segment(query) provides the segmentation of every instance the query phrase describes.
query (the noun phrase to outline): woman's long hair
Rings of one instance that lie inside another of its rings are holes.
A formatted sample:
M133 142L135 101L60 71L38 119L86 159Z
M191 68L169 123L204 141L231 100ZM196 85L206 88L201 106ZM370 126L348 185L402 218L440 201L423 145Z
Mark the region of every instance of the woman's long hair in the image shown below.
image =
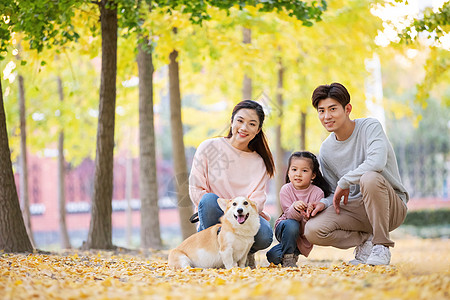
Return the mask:
M259 120L259 131L257 135L249 142L248 148L253 151L255 151L262 157L266 167L267 172L271 178L273 177L275 170L274 164L273 157L271 152L265 135L262 129L262 127L265 117L264 111L262 106L258 103L252 100L243 100L236 105L233 110L231 118L231 123L232 123L237 112L241 109L253 109L257 113ZM232 138L232 130L230 125L230 129L227 138Z
M293 158L308 158L311 160L312 164L312 171L314 175L315 173L315 177L312 182L312 183L322 189L323 192L325 197L329 196L331 193L331 188L329 184L324 178L320 171L319 164L319 163L316 156L312 153L308 151L299 151L291 154L288 161L288 167L286 171L286 183L290 182L289 176L288 175L291 164Z

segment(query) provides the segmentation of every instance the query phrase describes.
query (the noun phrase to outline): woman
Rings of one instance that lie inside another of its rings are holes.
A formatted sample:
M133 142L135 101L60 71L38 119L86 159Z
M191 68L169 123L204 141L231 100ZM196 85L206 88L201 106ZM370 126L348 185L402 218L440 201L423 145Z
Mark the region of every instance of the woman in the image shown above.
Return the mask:
M255 252L269 247L272 243L273 235L269 222L270 216L263 211L266 198L265 192L268 180L274 175L274 164L272 155L262 128L265 116L262 106L253 100L244 100L234 107L231 118L231 124L228 136L209 139L200 144L195 154L189 180L189 190L191 199L198 209L198 215L200 223L198 229L199 231L219 223L219 219L224 213L217 201L219 197L229 199L239 196L246 196L257 204L261 225L247 259L247 264L251 267L255 267L254 256Z

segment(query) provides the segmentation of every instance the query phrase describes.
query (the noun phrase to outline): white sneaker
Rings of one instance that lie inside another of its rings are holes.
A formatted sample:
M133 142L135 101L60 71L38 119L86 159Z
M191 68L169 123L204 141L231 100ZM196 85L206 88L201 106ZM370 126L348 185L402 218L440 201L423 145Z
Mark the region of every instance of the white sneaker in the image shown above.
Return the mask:
M354 252L355 254L355 259L351 260L349 263L353 265L364 264L365 264L372 251L373 245L372 243L373 235L370 235L368 239L363 243L356 247Z
M374 245L371 253L366 262L366 264L373 265L390 265L391 255L389 248L389 247L382 245Z

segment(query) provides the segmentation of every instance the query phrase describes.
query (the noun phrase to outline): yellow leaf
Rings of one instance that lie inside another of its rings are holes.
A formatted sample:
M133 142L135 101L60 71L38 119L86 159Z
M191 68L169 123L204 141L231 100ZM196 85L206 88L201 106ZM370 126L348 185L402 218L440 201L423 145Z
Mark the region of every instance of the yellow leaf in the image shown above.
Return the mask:
M226 283L226 279L225 281L224 279L220 277L216 277L215 281L213 282L217 285L223 285Z

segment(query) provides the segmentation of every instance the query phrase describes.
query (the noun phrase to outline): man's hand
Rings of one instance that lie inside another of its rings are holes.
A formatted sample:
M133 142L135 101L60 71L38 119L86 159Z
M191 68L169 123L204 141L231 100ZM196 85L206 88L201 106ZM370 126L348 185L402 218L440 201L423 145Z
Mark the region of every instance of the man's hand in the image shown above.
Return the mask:
M348 198L350 190L348 189L342 189L338 186L337 186L335 191L333 201L333 205L337 214L341 213L340 212L340 202L342 198L343 196L344 198L343 202L345 206L348 202Z
M307 212L307 216L308 218L313 217L318 213L325 209L325 204L321 202L314 202L316 203L311 203L311 208L308 208Z

